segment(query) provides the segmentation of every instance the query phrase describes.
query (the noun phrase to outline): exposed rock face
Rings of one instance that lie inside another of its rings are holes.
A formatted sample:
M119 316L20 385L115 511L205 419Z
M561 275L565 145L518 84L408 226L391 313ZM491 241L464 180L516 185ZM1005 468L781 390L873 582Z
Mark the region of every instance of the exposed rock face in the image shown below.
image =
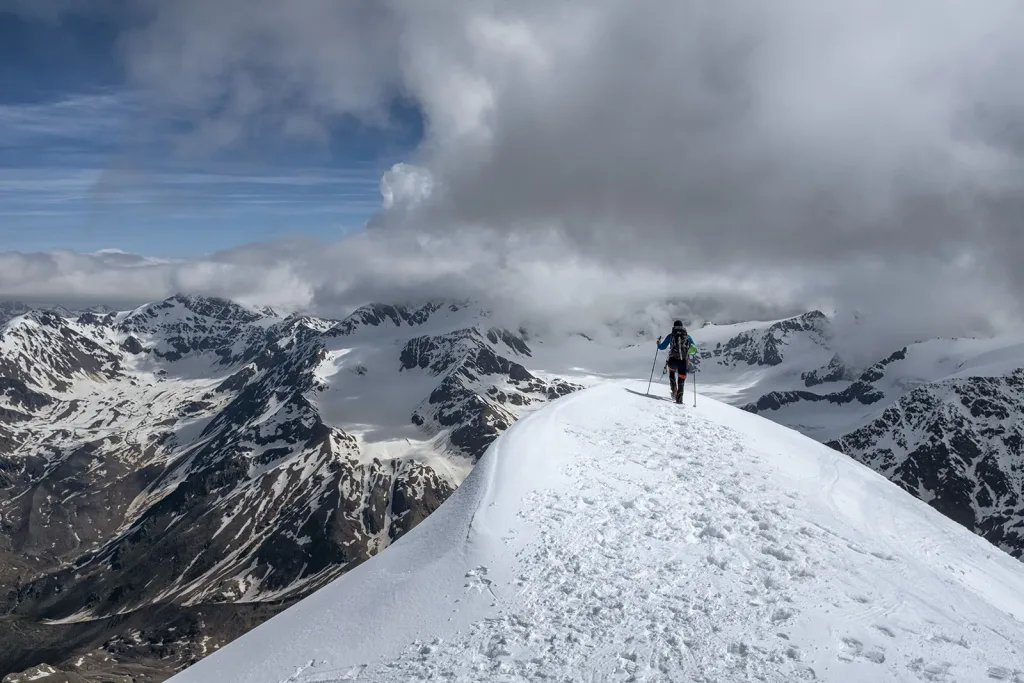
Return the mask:
M979 534L1016 557L1024 555L1024 417L1024 368L1006 377L979 377L943 382L918 388L897 400L869 424L828 444L869 466L947 516Z
M801 374L801 378L807 387L813 387L818 385L854 379L851 371L837 354L833 356L827 367L807 371Z
M436 430L450 429L449 443L475 459L479 458L498 435L510 426L526 408L540 402L553 400L581 388L561 380L546 382L530 374L524 366L500 355L497 349L517 355L527 356L531 353L525 341L507 330L491 329L482 332L474 327L435 337L417 337L407 343L401 354L402 370L422 369L444 378L413 416L414 424L430 426Z
M782 363L787 345L793 337L800 335L807 336L815 343L826 345L831 333L830 321L821 311L813 311L795 318L779 321L763 329L757 329L738 334L727 341L719 343L711 348L702 348L699 355L702 361L728 366L776 366Z
M906 360L909 348L905 347L874 364L862 373L850 384L841 390L822 393L801 390L769 392L753 403L743 406L746 411L758 413L775 410L785 406L803 401L810 402L827 402L838 405L856 402L863 405L871 405L885 399L887 394L876 383L886 377L887 369L898 361ZM803 373L801 377L807 386L819 385L826 388L831 384L842 382L851 376L851 372L837 356L833 356L826 372L816 370ZM902 391L902 386L895 389Z
M446 306L440 303L432 302L417 307L403 306L395 306L383 304L371 304L357 310L345 319L335 325L328 334L335 337L349 336L360 329L379 327L389 322L396 327L414 327L424 324L435 313L444 308L454 313L460 310L463 305L452 303Z
M112 680L145 670L152 681L164 678L377 553L421 522L453 493L454 483L419 458L368 456L342 424L326 424L318 408L318 395L329 388L319 369L346 338L362 330L408 328L408 341L395 348L394 370L432 377L419 407L406 419L438 439L438 457L475 458L523 412L575 389L565 381L537 379L513 358L529 358L526 342L508 330L470 327L432 336L411 336L434 315L459 313L457 304L430 304L414 308L375 305L361 309L341 323L302 316L285 317L218 299L179 295L126 313L23 310L0 327L0 615L0 641L20 644L0 655L0 672L55 666L47 680ZM351 372L365 376L367 368L357 364Z

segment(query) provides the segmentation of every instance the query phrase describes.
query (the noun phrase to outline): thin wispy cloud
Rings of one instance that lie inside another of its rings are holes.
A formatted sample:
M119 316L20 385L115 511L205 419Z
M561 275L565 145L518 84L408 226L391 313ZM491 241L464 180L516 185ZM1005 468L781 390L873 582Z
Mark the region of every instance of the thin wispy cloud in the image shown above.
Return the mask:
M277 232L302 231L303 221L315 216L321 233L334 223L336 235L359 226L378 208L379 168L364 160L314 167L294 163L257 163L228 159L188 160L175 153L174 146L155 132L141 133L140 121L152 120L138 95L107 92L69 95L50 100L0 104L0 217L0 243L15 247L42 248L50 239L52 246L89 241L104 247L103 236L134 228L137 235L180 230L184 223L197 227L205 222L227 240L244 241L255 212L263 223L277 220ZM209 249L202 239L192 248L199 252Z
M5 147L36 144L42 141L48 144L70 140L81 142L95 142L97 137L109 139L123 133L133 111L140 111L126 96L112 93L93 93L89 94L74 94L49 102L14 103L0 104L0 137Z
M371 213L378 208L377 184L370 171L350 169L340 174L334 168L300 172L294 177L180 172L182 173L62 166L58 167L22 167L0 168L0 214L14 214L33 211L54 211L60 208L68 215L80 214L91 207L134 206L169 204L186 208L197 208L210 203L229 204L241 209L247 206L278 207L287 211L336 211L342 209L362 214Z

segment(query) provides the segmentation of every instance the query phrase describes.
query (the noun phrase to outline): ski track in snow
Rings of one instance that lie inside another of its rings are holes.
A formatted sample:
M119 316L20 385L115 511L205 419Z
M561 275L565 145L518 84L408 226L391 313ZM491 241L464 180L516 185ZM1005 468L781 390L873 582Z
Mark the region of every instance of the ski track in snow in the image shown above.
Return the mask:
M795 681L1024 681L1024 596L1011 594L1024 583L1012 560L975 567L970 561L988 546L863 467L764 420L715 404L697 409L625 395L612 401L564 399L538 414L517 441L503 437L491 454L498 462L476 515L464 555L463 596L451 596L449 609L484 598L487 612L459 630L444 629L444 615L434 615L438 637L414 640L396 655L367 653L363 663L342 667L312 660L278 683L324 683L340 681ZM550 458L553 470L525 486L515 519L503 517L499 478L513 457L526 469ZM473 551L473 533L480 533L484 547L495 528L502 533L483 553ZM355 661L357 648L337 644L344 660ZM1017 618L999 608L1000 595L1006 597ZM1012 586L982 585L1010 577ZM789 443L800 456L787 463ZM387 618L402 620L400 604ZM521 454L524 446L549 453ZM985 575L995 566L1007 576ZM762 429L765 439L750 438Z

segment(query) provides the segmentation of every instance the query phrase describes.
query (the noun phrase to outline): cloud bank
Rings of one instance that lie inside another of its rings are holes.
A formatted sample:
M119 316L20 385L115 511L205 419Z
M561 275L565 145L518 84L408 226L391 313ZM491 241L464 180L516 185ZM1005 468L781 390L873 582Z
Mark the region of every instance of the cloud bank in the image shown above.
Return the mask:
M686 297L746 302L734 310L789 310L816 306L863 310L904 336L981 333L1020 325L1024 298L1024 93L1015 74L1024 57L1024 14L1013 0L969 6L948 0L846 3L794 0L766 3L712 0L525 0L513 4L460 0L430 3L239 0L138 1L120 47L127 69L156 112L188 122L178 142L188 152L258 145L267 136L307 138L348 116L385 129L395 97L416 104L426 121L425 137L416 154L382 180L382 209L364 232L328 245L253 246L188 264L159 265L142 292L182 286L310 307L336 307L390 297L479 291L504 304L559 319L605 316L658 299ZM1 293L31 286L33 272L88 292L107 275L86 256L94 280L72 278L68 256L7 257L0 273Z

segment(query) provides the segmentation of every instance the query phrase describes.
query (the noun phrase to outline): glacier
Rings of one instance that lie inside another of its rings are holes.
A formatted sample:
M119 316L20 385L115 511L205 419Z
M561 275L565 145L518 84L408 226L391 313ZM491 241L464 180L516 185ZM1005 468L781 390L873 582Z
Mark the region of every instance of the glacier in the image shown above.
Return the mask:
M1024 681L1024 565L860 463L794 430L705 396L680 406L666 400L659 385L646 395L647 381L605 380L554 402L519 420L492 444L458 489L437 510L386 550L169 680L177 683L228 681L251 683L325 683L337 681L750 681Z

